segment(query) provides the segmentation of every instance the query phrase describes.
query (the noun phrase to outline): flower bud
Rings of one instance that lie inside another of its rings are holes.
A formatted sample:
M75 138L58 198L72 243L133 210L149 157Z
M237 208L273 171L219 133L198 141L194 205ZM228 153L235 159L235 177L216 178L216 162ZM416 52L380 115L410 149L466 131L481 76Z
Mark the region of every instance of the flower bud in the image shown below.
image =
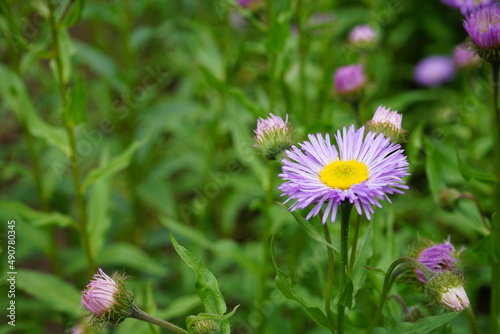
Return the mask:
M437 273L440 273L444 271L456 271L456 264L458 260L454 255L458 256L460 252L456 251L454 246L450 243L450 237L441 244L438 244L427 247L416 253L414 257L420 262L433 271ZM422 283L427 283L427 279L420 269L415 268L415 274L417 279Z
M368 49L372 47L376 44L376 38L377 40L376 31L369 25L364 24L362 25L358 25L352 29L348 37L349 43L353 46L360 49Z
M450 271L445 271L440 274L432 278L426 286L425 289L426 293L430 296L432 300L440 306L451 311L459 312L470 305L468 297L463 287L464 283L463 278Z
M350 65L348 66L344 66L337 69L334 75L334 80L335 90L340 97L348 101L352 101L359 100L363 92L363 90L366 84L366 79L364 74L363 65Z
M118 324L126 318L130 316L133 306L133 294L128 288L125 283L126 276L119 273L114 273L112 278L107 275L99 268L98 271L82 293L81 306L89 312L91 316L93 325L98 326L106 325L107 323Z
M210 320L199 320L194 322L192 326L192 330L193 334L207 334L218 333L219 327L218 323L216 321Z
M255 143L254 146L260 154L261 154L268 160L276 160L283 152L291 147L293 143L292 128L288 121L288 115L285 120L271 113L267 119L259 118L257 122L257 126L254 131L255 135L254 139Z
M439 193L438 200L439 206L443 209L449 211L455 208L456 207L461 194L458 190L452 188L448 188L443 190Z
M404 141L406 132L401 126L402 122L402 115L396 111L392 111L388 108L380 106L376 111L372 119L365 124L365 129L372 132L381 133L385 136L391 139L392 142L397 143Z
M470 47L463 43L454 48L453 53L453 59L456 66L461 69L466 68L475 67L481 63L481 59L476 52Z

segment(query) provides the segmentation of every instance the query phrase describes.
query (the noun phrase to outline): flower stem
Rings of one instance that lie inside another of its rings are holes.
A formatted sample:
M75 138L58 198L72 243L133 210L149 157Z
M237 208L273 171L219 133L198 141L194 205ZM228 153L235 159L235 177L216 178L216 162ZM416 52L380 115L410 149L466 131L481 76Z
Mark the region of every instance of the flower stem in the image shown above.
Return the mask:
M492 264L492 280L490 304L491 309L490 316L490 333L500 334L500 327L498 319L500 318L500 299L500 240L500 199L500 110L498 109L499 103L499 88L500 82L499 78L500 62L491 62L492 67L493 89L493 101L494 137L496 162L495 165L496 181L494 195L494 201L493 208L497 208L497 213L493 217L491 226L493 231L492 235L494 251L491 266Z
M333 283L334 273L334 261L333 252L331 248L327 246L328 262L328 267L326 288L325 295L325 312L328 320L330 324L330 328L333 334L334 334L334 323L330 305L331 301L331 291ZM331 245L331 240L330 233L328 227L328 222L324 223L326 224L322 224L325 236L325 240Z
M340 295L344 291L346 284L346 274L348 267L348 240L349 224L350 216L352 208L352 204L344 201L341 205L341 241L340 264ZM339 303L337 315L338 319L338 334L344 334L344 324L345 306Z
M354 262L355 262L355 257L357 248L357 244L359 236L359 230L361 218L362 216L358 214L355 225L354 231L353 244L351 250L351 254L349 262L349 269L348 271L350 275L352 274Z
M410 263L414 265L423 272L428 282L431 277L435 275L435 273L427 267L414 258L408 257L403 257L396 260L391 264L386 273L385 277L384 284L379 305L375 315L371 323L369 328L367 329L366 334L369 334L377 324L382 313L382 310L385 303L390 286L393 280L392 276L394 269L398 266L403 263Z
M469 306L465 309L467 310L467 314L471 323L472 333L474 334L479 334L476 320L474 313L474 312L471 306Z
M273 182L275 175L274 166L272 162L269 162L267 166L268 168L268 177L267 182L264 186L266 190L266 196L264 206L264 224L262 232L262 255L260 279L259 283L257 299L257 311L262 310L264 302L264 298L266 295L266 284L268 276L268 266L267 266L270 256L270 230L272 223L272 219L270 210L274 194ZM256 328L256 333L262 333L264 329L264 318Z
M90 248L86 225L87 220L83 195L80 179L76 146L73 125L69 122L64 122L69 142L70 150L70 160L73 177L74 188L75 192L75 197L77 205L79 218L79 233L83 250L87 258L88 266L88 270L91 275L95 272L95 267ZM62 62L60 52L60 48L56 21L55 18L55 6L52 0L48 2L50 11L49 20L51 31L53 45L54 59L56 64L57 80L59 84L59 88L62 104L62 111L68 106L66 87L64 81Z
M130 317L150 323L161 327L171 331L172 332L182 334L189 334L189 332L180 327L177 326L169 322L153 316L147 313L140 309L134 304L131 313Z

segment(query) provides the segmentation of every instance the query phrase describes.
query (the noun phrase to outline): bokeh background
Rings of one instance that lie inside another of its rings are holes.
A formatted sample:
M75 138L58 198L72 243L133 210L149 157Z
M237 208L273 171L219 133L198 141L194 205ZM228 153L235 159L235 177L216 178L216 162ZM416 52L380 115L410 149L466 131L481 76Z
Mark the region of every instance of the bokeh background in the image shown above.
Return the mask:
M290 119L298 143L310 133L331 132L357 122L350 106L334 93L332 76L337 67L357 63L364 64L369 82L361 106L361 120L368 121L380 104L400 112L409 135L404 146L411 165L410 190L377 210L372 222L362 221L359 251L364 265L385 270L395 258L408 255L419 238L440 242L449 237L458 250L463 246L462 265L466 288L481 329L486 333L489 299L488 232L473 200L463 200L447 211L439 205L440 192L451 187L477 196L488 220L491 216L492 135L489 112L491 95L488 64L456 72L451 82L431 88L418 85L413 78L414 67L421 59L434 54L451 56L453 48L466 39L461 12L438 1L377 1L258 1L246 8L230 0L122 1L53 1L57 21L64 85L71 104L63 109L50 20L50 1L6 1L0 3L0 144L1 294L2 316L7 306L7 220L16 220L16 328L1 322L0 333L63 333L77 324L85 312L79 306L80 293L90 278L78 226L84 208L92 253L97 265L109 273L119 270L127 274L138 305L150 313L183 326L186 316L204 311L194 288L195 276L174 251L170 239L170 233L214 273L229 309L241 305L231 320L234 333L327 333L308 318L298 304L285 299L274 283L275 270L269 257L264 296L258 294L266 217L271 217L269 229L274 236L273 251L279 266L291 276L295 291L311 305L322 305L326 276L325 247L305 234L286 208L268 201L279 201L279 163L268 163L254 153L252 138L257 119L272 113ZM352 334L366 329L378 303L383 278L366 270L359 278L355 309L347 313ZM367 23L377 30L378 46L362 54L347 44L347 35L355 25ZM417 287L397 281L390 292L402 296L408 307L417 306L425 315L441 312L425 306L429 303ZM74 133L83 202L79 206L69 155L68 123ZM130 319L104 333L161 333L148 325ZM432 333L470 333L465 313ZM402 320L404 310L395 298L388 301L384 313L387 325ZM333 242L338 245L339 223L330 224ZM310 221L321 232L319 219Z

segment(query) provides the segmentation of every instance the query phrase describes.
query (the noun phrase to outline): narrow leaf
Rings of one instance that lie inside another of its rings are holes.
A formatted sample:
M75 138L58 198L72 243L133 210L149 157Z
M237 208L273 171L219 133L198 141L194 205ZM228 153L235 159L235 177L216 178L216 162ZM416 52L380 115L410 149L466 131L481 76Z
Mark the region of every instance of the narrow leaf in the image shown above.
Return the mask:
M460 156L457 149L455 148L458 164L461 173L464 178L468 181L472 178L483 181L487 181L496 182L496 178L494 174L490 173L486 173L473 170L468 165L464 163Z
M16 279L16 284L17 288L33 296L40 301L47 305L47 309L64 313L74 318L78 317L83 313L79 306L81 296L79 291L66 282L55 276L35 271L27 270L19 270Z
M293 290L290 276L279 268L277 265L274 254L273 249L271 249L271 255L273 263L277 273L275 281L277 287L287 299L292 300L300 304L301 306L311 318L313 320L320 326L326 329L330 329L330 325L325 315L318 307L314 307L310 306L299 297ZM271 242L271 248L273 248L273 239Z
M71 227L78 228L77 223L70 217L65 215L58 212L46 212L35 210L27 206L23 203L15 201L0 201L0 211L8 212L12 215L18 215L20 216L31 225L36 227L51 226L67 227Z
M452 320L457 317L459 313L451 312L452 313L441 314L443 315L432 316L426 317L419 320L414 323L404 322L397 323L396 325L391 328L387 329L378 327L373 330L371 334L390 334L394 333L417 334L426 334L438 328Z
M196 288L198 294L204 306L206 313L222 315L226 312L226 305L223 297L219 289L217 281L213 273L209 271L203 263L193 256L193 255L177 242L173 235L171 233L171 241L176 251L185 263L192 269L193 269L197 277ZM220 324L222 334L230 334L230 328L228 320L223 320Z
M294 217L299 224L302 229L311 237L317 241L321 243L330 248L338 255L340 254L339 249L334 246L325 240L320 234L314 227L312 224L311 224L301 216L295 212L294 211L290 211L290 212ZM278 204L288 210L288 208L284 205L280 203L276 203Z
M62 117L67 124L75 125L80 123L86 120L86 97L85 86L83 80L83 76L79 75L70 91L69 98L69 102L67 106L63 111Z
M143 140L141 141L134 141L124 152L113 159L107 164L97 168L90 171L82 186L85 191L93 182L94 182L102 178L107 177L114 175L124 169L128 167L135 152L142 146L145 141Z

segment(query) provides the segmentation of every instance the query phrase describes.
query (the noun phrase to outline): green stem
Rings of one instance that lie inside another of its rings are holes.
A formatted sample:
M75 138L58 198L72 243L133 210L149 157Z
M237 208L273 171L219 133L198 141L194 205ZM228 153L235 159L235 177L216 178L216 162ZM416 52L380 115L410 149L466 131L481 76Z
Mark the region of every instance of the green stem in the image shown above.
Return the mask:
M269 82L268 80L269 88L269 109L270 113L273 113L275 108L276 92L276 85L275 81L276 73L276 67L277 57L276 52L272 52L268 55L269 67ZM267 0L266 5L268 9L268 34L270 34L272 29L274 25L274 17L273 4L275 0Z
M357 246L359 235L359 231L360 223L362 216L358 214L356 221L354 230L353 245L352 245L350 258L349 265L349 269L348 271L351 276L352 273L355 260L356 250L357 252Z
M262 248L261 271L259 283L259 288L257 297L257 303L258 311L262 309L266 292L266 286L268 274L268 266L267 266L270 256L270 230L272 223L272 217L270 211L274 195L273 183L275 176L275 174L273 162L268 162L268 177L267 182L264 186L266 190L266 194L264 206L264 224L262 232ZM256 328L256 333L260 333L263 332L264 326L264 319Z
M189 334L189 332L184 329L173 324L169 322L153 316L147 313L140 309L134 304L132 310L130 317L150 323L159 326L168 330L175 333L184 334Z
M499 78L500 62L492 62L493 94L493 101L494 137L496 161L495 168L496 178L494 203L493 208L496 208L497 211L492 220L492 233L494 249L494 254L492 262L492 280L490 304L491 308L490 317L490 333L500 334L500 326L499 322L500 316L500 258L500 110L498 109L499 103L499 87L500 83Z
M472 331L473 334L477 334L479 333L476 320L473 309L469 306L466 309L471 325Z
M333 252L331 248L327 246L328 262L328 268L326 288L325 295L325 311L328 320L330 324L331 333L334 334L334 323L330 305L331 301L331 290L333 285L334 271L334 261ZM327 223L322 224L325 236L325 240L331 245L331 239L328 227L328 221Z
M393 281L392 274L396 267L403 263L410 263L414 265L423 272L428 282L435 274L435 273L427 267L414 258L407 257L403 257L396 260L391 264L386 273L382 292L380 302L375 315L371 323L369 328L367 329L366 334L369 334L377 324L381 316L383 307L386 300L387 296L390 286Z
M344 201L341 205L341 242L340 265L340 293L345 290L346 282L346 274L348 267L348 240L349 224L350 216L352 209L352 204ZM338 319L338 333L340 334L344 333L344 320L345 306L339 303L338 307L338 311L337 315Z
M80 236L82 247L87 258L89 274L92 275L95 271L95 265L90 250L89 240L86 227L87 221L85 206L81 185L78 164L78 160L74 132L73 125L68 122L64 122L70 146L70 160L73 177L76 203L78 208ZM59 88L62 104L62 111L67 107L67 96L63 73L62 63L60 55L60 48L56 22L55 19L55 8L53 0L48 1L50 12L49 19L53 44L54 59L56 64Z

